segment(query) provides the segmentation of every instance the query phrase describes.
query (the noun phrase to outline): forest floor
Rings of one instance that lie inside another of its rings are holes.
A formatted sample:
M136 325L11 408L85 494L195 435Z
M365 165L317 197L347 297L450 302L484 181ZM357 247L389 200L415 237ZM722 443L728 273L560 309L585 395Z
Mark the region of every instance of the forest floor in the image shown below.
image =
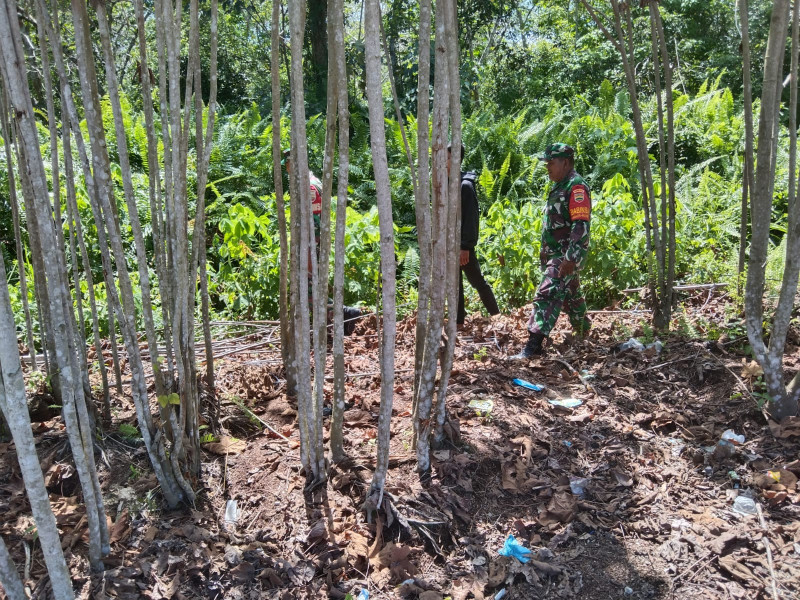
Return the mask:
M572 341L563 316L546 357L521 365L507 360L524 343L526 310L488 320L474 315L459 334L448 397L448 442L434 453L432 478L421 483L411 446L414 319L398 324L390 469L383 512L370 524L361 508L373 473L380 384L374 317L363 320L346 343L348 380L344 446L351 460L331 468L327 487L306 495L300 468L296 405L286 399L277 353L242 351L215 363L224 439L206 445L195 508L165 511L141 443L119 433L119 424L136 425L130 398L114 397L114 423L102 441L99 465L111 525L112 551L104 574L90 576L86 554L86 524L60 416L40 400L34 431L76 589L82 598L158 599L357 598L363 588L371 598L449 598L711 599L800 598L800 418L770 424L758 404L764 400L757 367L747 358L743 320L725 295L700 293L683 299L671 336L644 350L620 348L632 336L647 344L655 342L644 312L607 311L593 314L594 326L588 340ZM47 598L46 578L12 444L0 444L0 532L20 567L28 562L28 585L35 597ZM532 552L529 562L498 555L510 535ZM787 373L800 370L800 331L793 329L787 351ZM744 437L744 444L717 444L728 429ZM547 387L541 392L513 384L515 377ZM238 508L235 523L224 517L233 500ZM578 407L564 408L550 401L580 400ZM746 498L755 500L756 514L748 514ZM259 419L271 425L280 436L261 426Z

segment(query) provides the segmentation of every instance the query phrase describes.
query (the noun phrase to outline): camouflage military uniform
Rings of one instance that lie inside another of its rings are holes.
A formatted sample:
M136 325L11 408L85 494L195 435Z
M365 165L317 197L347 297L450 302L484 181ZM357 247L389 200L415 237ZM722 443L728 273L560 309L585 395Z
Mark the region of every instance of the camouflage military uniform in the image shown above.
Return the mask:
M588 187L582 177L573 169L566 177L554 184L544 208L540 259L543 272L543 277L533 301L533 310L528 322L528 331L547 336L554 326L563 307L567 313L574 330L581 335L587 332L590 326L585 300L580 287L578 272L585 262L589 245L589 224L591 213L591 199ZM559 277L559 269L564 260L576 263L576 270L570 275Z

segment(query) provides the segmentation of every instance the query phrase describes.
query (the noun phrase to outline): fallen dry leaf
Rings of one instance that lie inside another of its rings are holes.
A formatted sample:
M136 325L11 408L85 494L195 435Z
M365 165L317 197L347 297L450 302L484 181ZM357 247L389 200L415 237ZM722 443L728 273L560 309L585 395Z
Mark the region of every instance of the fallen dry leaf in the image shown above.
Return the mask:
M548 504L547 509L539 516L539 523L545 526L558 523L565 523L573 519L576 508L576 499L569 491L558 491L553 496Z
M759 364L754 360L748 362L743 357L742 361L742 365L741 377L745 379L752 379L763 375L763 370Z
M719 558L719 564L721 568L735 578L745 583L749 583L757 580L752 571L735 556L734 554L733 554Z
M360 565L364 565L369 551L369 542L366 537L354 531L347 531L344 535L349 542L345 549L345 553L354 566L358 567Z
M129 534L130 532L128 527L129 519L129 512L127 508L125 508L111 528L110 533L110 543L114 543L123 539L124 534Z
M243 452L246 447L246 443L242 440L237 439L229 436L221 436L218 442L212 442L204 444L204 448L210 452L217 455L236 454Z
M633 478L628 474L624 472L619 469L612 469L611 472L614 476L620 486L629 487L633 485Z
M778 422L771 420L768 421L770 429L776 438L783 439L795 436L800 436L800 417L794 416L790 417L786 417L778 423Z

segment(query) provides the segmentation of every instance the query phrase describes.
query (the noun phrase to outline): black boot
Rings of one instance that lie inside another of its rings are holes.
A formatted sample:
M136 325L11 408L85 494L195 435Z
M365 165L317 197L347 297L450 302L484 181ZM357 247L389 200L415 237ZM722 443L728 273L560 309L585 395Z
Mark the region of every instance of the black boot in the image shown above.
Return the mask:
M344 326L344 334L348 336L352 335L360 318L362 315L362 311L358 308L355 307L343 306Z
M519 354L512 356L511 359L516 360L527 360L543 354L543 349L542 344L545 337L543 333L530 333L529 338L526 344Z

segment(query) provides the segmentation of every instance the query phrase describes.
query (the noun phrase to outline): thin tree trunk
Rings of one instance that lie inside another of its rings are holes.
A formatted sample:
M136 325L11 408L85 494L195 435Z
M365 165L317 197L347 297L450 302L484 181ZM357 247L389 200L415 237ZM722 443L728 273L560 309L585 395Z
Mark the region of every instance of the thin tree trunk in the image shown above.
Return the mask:
M55 223L61 224L60 211L60 185L58 151L58 141L50 71L49 58L46 45L46 39L43 34L43 27L41 23L37 23L37 31L39 38L39 46L42 64L42 75L45 86L46 106L48 122L48 129L50 134L51 170L54 215ZM63 230L57 226L56 231L59 247L64 248ZM86 373L85 384L85 390L90 390L88 383L88 373ZM85 357L85 353L81 355Z
M288 245L286 215L284 199L281 161L282 157L281 144L281 121L280 108L281 98L280 75L280 30L279 25L281 4L281 0L274 0L272 10L271 55L272 130L273 175L275 188L280 250L279 313L282 358L286 375L288 396L295 395L297 387L295 349L293 341L292 323L289 314L288 281L289 274L288 261L289 250Z
M174 385L176 377L175 373L176 351L174 345L173 326L175 299L176 291L173 286L173 281L171 271L173 254L171 240L172 235L171 226L166 215L170 209L170 196L173 186L173 154L171 146L171 123L168 92L167 91L167 45L165 28L171 17L165 14L165 1L159 1L154 4L154 17L156 28L156 42L158 62L158 90L160 123L162 136L163 160L163 207L159 201L159 212L163 211L161 239L164 243L160 246L164 267L163 278L159 278L164 318L166 353L170 380ZM143 19L139 26L140 48L143 64L147 64L142 53L142 48L145 44L145 27ZM149 87L149 82L143 82L143 91ZM160 186L155 189L160 195Z
M788 22L788 0L776 0L771 17L769 38L766 47L754 191L752 198L752 236L745 298L746 320L748 336L754 355L764 370L764 379L771 399L770 411L777 420L798 412L798 390L793 381L788 390L784 384L783 351L800 269L800 260L797 256L800 242L796 196L790 204L786 243L787 255L780 297L773 318L769 347L765 344L763 326L764 313L763 296L765 285L765 266L767 260L778 140L776 133L779 115L782 72Z
M323 440L322 419L325 374L327 358L327 311L329 284L331 233L331 207L332 181L336 140L337 101L335 60L330 50L327 54L328 65L327 79L326 131L322 178L322 189L319 244L313 252L316 259L313 297L314 381L314 399L317 431L314 432L314 439ZM327 19L327 32L328 38L332 37L333 19Z
M429 311L425 328L425 341L415 412L413 416L417 459L417 471L424 474L430 472L430 439L434 423L431 415L446 295L445 286L434 283L446 280L447 264L453 257L448 255L447 241L449 180L446 166L450 101L449 72L447 68L435 69L434 80L433 128L432 150L433 154L433 167L432 171L433 191L431 230L431 259L429 271L421 273L420 280L426 278L430 290ZM437 5L435 24L435 47L437 64L447 66L446 5Z
M62 260L64 249L57 246L58 237L54 229L44 166L38 143L38 136L26 76L26 68L15 4L5 0L3 16L0 20L0 51L2 55L3 73L9 89L10 101L20 133L20 151L30 179L32 214L42 245L41 249L44 266L44 278L48 283L49 305L42 310L49 311L54 334L57 340L54 357L61 389L64 419L84 497L89 533L89 559L93 569L102 570L101 556L108 553L108 534L104 509L94 462L91 430L82 385L78 380L80 371L77 365L74 344L75 335L71 309L71 299L67 291L65 266Z
M94 289L94 281L78 208L74 183L75 177L73 166L70 130L71 125L65 109L62 113L64 155L65 165L65 177L67 188L67 210L70 235L70 240L75 268L74 277L78 299L81 297L76 243L80 251L80 255L87 283L87 294L90 306L95 353L103 387L103 416L106 422L111 422L110 392L107 371L102 350L99 328L99 321Z
M304 103L302 55L306 16L304 0L291 0L289 6L291 41L291 74L292 144L290 188L292 208L292 238L299 240L292 261L292 303L294 307L294 331L298 385L298 411L301 440L301 457L310 489L325 480L322 439L316 439L317 421L322 415L316 413L311 391L309 329L310 331L308 281L306 263L311 255L312 286L316 277L316 266L311 244L312 228L305 107Z
M11 147L11 135L12 128L9 126L5 87L0 88L0 123L5 149L9 191L9 202L11 207L17 259L17 266L20 284L20 289L26 325L26 337L32 371L38 369L31 314L29 305L25 255L21 237L18 202L15 179L13 175L14 171Z
M436 409L436 425L433 440L439 445L444 440L444 425L446 418L446 396L450 374L452 369L457 329L456 321L458 301L459 280L461 273L459 261L461 221L461 206L460 195L461 179L460 166L463 159L460 152L462 147L459 60L456 3L451 0L443 0L442 5L446 19L446 39L447 51L445 64L448 70L451 129L451 166L449 174L449 182L447 214L447 248L446 277L448 316L446 331L447 339L441 361L441 370Z
M4 590L8 598L17 598L21 599L26 597L19 574L7 549L4 540L0 536L0 585Z
M653 76L655 87L657 113L659 157L660 203L660 233L662 241L667 239L667 226L668 222L667 213L667 172L666 165L667 159L664 111L664 100L662 88L661 63L659 53L660 45L658 39L655 14L658 6L653 2L648 2L650 17L650 33L651 59L653 63ZM671 303L665 299L666 287L666 274L664 269L665 265L664 261L659 256L658 261L658 270L659 291L658 295L661 313L667 320ZM652 203L655 204L655 196Z
M344 290L345 229L349 170L349 108L344 39L344 0L334 0L333 6L329 11L329 18L333 20L333 31L332 42L329 46L329 55L335 62L335 70L339 132L339 163L336 216L333 314L334 314L333 358L334 378L333 403L330 433L331 459L335 462L341 461L344 457L342 426L345 401L344 324L343 320Z
M196 215L192 251L192 270L197 266L200 281L201 301L201 309L206 357L206 377L209 387L213 390L215 386L213 350L210 323L209 297L206 270L207 258L205 236L205 195L213 136L215 118L218 77L217 73L218 27L218 0L212 0L210 29L211 43L209 73L210 85L206 127L205 135L202 128L203 122L203 111L201 77L199 60L196 65L195 82L196 155L203 158L198 162L197 169L198 182Z
M747 0L738 0L741 25L742 49L743 98L745 131L744 167L740 227L740 241L738 271L740 278L744 270L746 257L748 216L748 199L753 197L754 176L753 163L754 151L753 147L754 141L752 105L751 65L749 31L748 4Z
M187 165L189 124L192 103L191 96L198 44L198 14L197 0L190 2L188 64L183 107L181 103L181 73L180 58L182 7L179 2L173 7L172 0L162 0L162 11L165 21L165 38L168 73L172 155L172 187L167 189L166 218L172 232L168 238L171 248L171 285L175 291L172 318L172 332L181 409L178 416L170 405L166 406L172 428L174 432L173 445L169 458L173 473L185 497L192 502L196 496L181 472L181 463L186 464L194 475L199 474L199 418L197 386L195 366L193 324L194 317L195 281L190 277L188 236ZM187 436L189 447L184 447L184 432Z
M25 388L16 341L16 329L13 321L4 263L0 259L0 409L8 422L13 436L18 461L33 515L36 522L37 530L55 598L59 600L71 600L75 597L72 590L70 574L63 555L57 527L50 503L34 442L28 410ZM2 582L9 598L25 598L24 594L15 596L11 572L2 576ZM7 19L8 11L0 12L0 21ZM0 556L0 564L6 562Z
M142 306L150 361L154 364L160 364L158 341L155 329L148 263L143 234L135 198L125 129L109 29L104 0L91 0L96 12L99 33L104 59L107 89L114 119L116 142L123 185L123 190L134 240L142 299ZM154 381L157 395L162 396L167 393L159 368L154 370Z
M380 340L381 356L381 396L377 440L377 460L367 504L377 508L381 506L389 458L390 425L394 388L394 349L396 333L396 268L394 242L391 192L386 149L385 128L381 81L380 11L379 0L365 0L365 49L367 96L370 127L370 138L379 220L381 259L381 279L383 314Z
M667 269L667 281L665 295L665 304L671 312L672 295L675 279L676 253L676 210L675 153L674 128L674 114L672 68L668 53L664 30L660 12L660 5L655 3L656 26L659 34L666 92L667 116L667 160L669 216L668 238L665 242L668 254Z
M67 109L78 147L98 235L98 240L106 276L107 290L112 305L123 317L121 323L131 365L133 398L143 439L155 473L168 504L175 507L181 499L181 493L169 468L164 445L164 435L156 434L148 404L147 388L144 380L136 333L122 311L113 278L109 247L111 247L120 263L125 264L124 257L114 215L107 197L109 189L104 183L108 183L108 174L102 174L100 167L96 172L104 181L97 181L89 163L88 155L78 123L77 111L73 102L71 87L67 78L57 29L52 28L42 0L38 0L42 9L40 18L44 18L61 84L62 100ZM82 47L78 54L79 66L88 93L84 95L85 109L92 116L86 120L97 143L96 110L96 100L92 93L92 87L88 82L85 54ZM134 311L131 285L125 267L118 272L126 313L133 317ZM74 14L80 26L76 31L84 31L80 5ZM105 217L111 226L107 237L101 205L104 201ZM94 156L99 162L102 158ZM105 145L98 145L101 150Z
M117 294L116 290L112 293L109 288L115 284L112 279L109 285L108 278L106 282L107 306L108 336L112 358L112 365L115 381L115 387L119 395L124 393L122 381L122 376L117 339L117 329L115 313L116 309L113 299Z
M415 370L413 403L412 412L416 416L429 312L430 290L431 240L430 174L429 137L430 105L430 52L431 30L431 0L421 0L420 5L418 87L417 144L417 192L415 198L415 207L420 263L420 275L418 283L418 305L415 336ZM415 428L412 443L416 444L417 433Z
M638 97L635 68L635 51L633 33L633 24L629 4L621 4L616 0L611 0L613 15L613 33L603 24L600 16L587 0L581 0L597 26L619 52L630 98L637 149L638 166L641 182L642 203L644 215L649 286L651 291L653 305L653 323L659 330L669 326L669 315L664 312L664 296L662 292L666 289L665 246L667 242L661 235L656 207L656 197L643 122ZM625 21L623 28L623 17Z
M45 86L46 106L50 139L50 155L53 201L52 199L53 214L57 245L62 250L57 253L60 263L60 270L64 275L65 290L69 290L66 261L64 251L66 244L63 234L63 230L61 214L61 192L59 168L59 140L57 132L49 54L47 46L47 39L42 18L37 20L37 30L42 65L42 73ZM79 362L76 366L80 373L84 396L91 398L91 388L89 382L86 354L85 336L82 329L78 329L78 334L74 341L78 347L79 357ZM72 301L64 310L72 311ZM92 430L94 427L94 413L91 420ZM94 404L89 404L94 410Z
M160 373L166 388L171 390L174 379L169 306L171 302L164 236L163 211L161 193L161 170L159 165L158 146L155 130L155 123L152 99L152 92L149 68L144 14L142 0L135 0L134 5L137 24L137 34L139 46L140 70L140 78L147 139L148 192L151 215L154 263L159 283L159 291L166 351L166 371L163 365L151 359L154 371Z
M797 131L796 122L798 74L798 52L800 52L800 5L795 1L792 13L792 41L791 54L792 58L790 92L790 154L788 216L784 270L778 304L773 314L769 345L770 362L781 366L773 380L771 395L773 399L773 412L777 418L798 414L800 396L800 376L796 375L788 386L784 386L783 360L786 339L791 321L800 273L800 209L794 169L797 162ZM765 379L770 379L765 370Z
M676 203L675 198L674 118L672 90L672 70L666 44L665 35L660 13L660 5L653 0L649 5L652 27L651 34L654 46L654 67L658 66L657 58L659 50L661 57L660 65L664 80L664 99L661 103L660 76L657 68L656 75L659 103L659 144L662 154L661 164L662 198L662 242L664 247L665 261L660 267L664 274L664 286L661 291L661 306L664 320L668 323L671 318L673 288L674 284L676 259L675 222ZM664 130L662 104L666 104L667 122ZM666 165L662 156L666 151Z
M18 125L12 121L11 128L13 132L12 137L16 152L19 178L27 224L31 262L33 272L34 292L38 309L39 323L41 334L43 355L45 370L48 375L54 397L57 401L61 401L60 383L55 371L54 355L55 351L55 339L52 333L52 326L49 312L46 308L49 304L48 290L44 278L44 265L36 213L32 205L33 191L28 170L24 168L24 156L20 141L21 134L18 130Z

